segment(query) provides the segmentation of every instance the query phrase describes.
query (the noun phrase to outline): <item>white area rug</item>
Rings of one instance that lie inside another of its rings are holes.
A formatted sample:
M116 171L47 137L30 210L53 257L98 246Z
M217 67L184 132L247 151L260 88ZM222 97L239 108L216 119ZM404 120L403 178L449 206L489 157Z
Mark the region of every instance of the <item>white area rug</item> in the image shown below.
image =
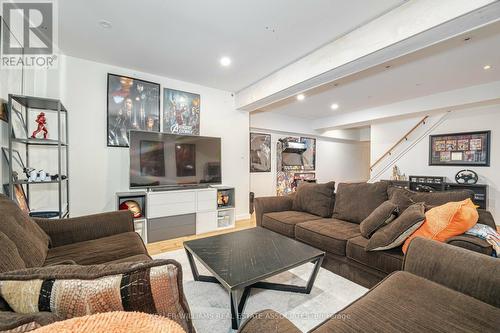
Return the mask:
M321 268L315 282L312 292L308 294L302 294L269 290L253 289L246 303L243 314L244 318L260 310L271 309L286 315L298 328L305 332L311 329L324 320L364 294L368 289ZM203 282L194 282L187 258L184 249L152 256L156 259L173 259L181 263L183 269L184 291L193 316L193 322L197 333L220 333L231 332L230 303L228 294L219 284ZM305 285L313 269L313 264L307 264L274 277L268 280L275 282L301 285ZM197 266L200 274L211 275L198 261Z

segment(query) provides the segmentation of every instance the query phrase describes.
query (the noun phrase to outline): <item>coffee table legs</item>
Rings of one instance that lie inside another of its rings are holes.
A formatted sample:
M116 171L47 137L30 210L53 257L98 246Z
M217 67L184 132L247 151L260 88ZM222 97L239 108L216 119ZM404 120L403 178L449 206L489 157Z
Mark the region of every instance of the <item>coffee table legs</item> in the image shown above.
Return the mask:
M323 260L323 256L313 261L314 269L306 285L307 286L299 286L261 281L244 288L240 299L238 301L238 294L242 289L233 289L229 290L230 297L231 315L232 328L236 330L239 328L242 313L247 299L252 288L266 289L290 292L309 294L311 291ZM192 254L186 248L186 252L194 280L221 284L216 278L212 276L200 275L195 264Z
M250 287L255 288L266 289L282 291L288 292L292 292L308 294L311 292L312 288L320 268L324 257L321 257L312 262L315 264L312 273L306 285L307 286L300 286L284 284L263 281L255 283Z

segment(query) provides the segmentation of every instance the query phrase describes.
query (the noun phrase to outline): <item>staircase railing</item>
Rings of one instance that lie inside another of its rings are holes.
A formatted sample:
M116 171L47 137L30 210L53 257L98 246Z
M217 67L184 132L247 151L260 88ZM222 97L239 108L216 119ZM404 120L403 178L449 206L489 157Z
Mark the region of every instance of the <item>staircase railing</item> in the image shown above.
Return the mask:
M399 160L405 155L417 144L428 135L437 127L447 118L451 111L447 111L443 116L421 135L414 140L411 145L400 152L375 175L370 178L369 182L372 182L376 180L385 172L390 168ZM389 156L392 156L396 148L404 142L408 141L410 135L415 131L421 126L425 125L426 121L428 120L429 116L425 116L410 130L388 150L378 159L370 166L370 171L373 171L374 167L382 162L386 158Z
M370 171L373 171L373 168L377 165L388 156L391 156L393 151L403 142L408 140L408 136L412 134L418 127L425 124L425 122L429 117L430 116L425 116L411 129L399 140L390 148L379 158L370 166Z

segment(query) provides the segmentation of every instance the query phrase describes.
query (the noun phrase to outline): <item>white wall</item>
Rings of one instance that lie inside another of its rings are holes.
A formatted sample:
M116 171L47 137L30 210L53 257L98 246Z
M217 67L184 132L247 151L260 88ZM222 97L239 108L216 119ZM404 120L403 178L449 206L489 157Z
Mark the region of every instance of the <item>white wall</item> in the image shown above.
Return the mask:
M316 145L316 177L319 183L324 183L333 180L337 183L344 181L366 181L369 177L369 153L370 147L368 142L343 142L333 139L317 138ZM271 168L271 172L261 173L250 173L250 191L255 193L255 197L268 196L272 196L276 195L276 146L278 139L289 136L294 136L268 130L262 131L263 130L253 131L252 132L266 133L271 134L271 153L272 159Z
M234 98L230 92L223 91L154 75L66 56L62 79L62 99L70 114L69 120L70 142L70 187L71 211L73 216L97 212L113 210L115 203L115 192L128 190L129 179L129 154L127 148L107 148L106 143L106 129L107 73L121 74L159 83L162 89L165 87L199 93L201 96L200 135L222 137L222 162L223 184L236 187L236 210L237 218L244 218L248 216L248 195L249 191L248 158L249 117L247 112L235 111Z
M162 89L167 87L201 94L200 135L222 137L222 175L224 185L236 187L236 211L237 219L248 218L248 201L249 185L248 156L249 116L247 112L234 110L234 98L230 92L219 90L155 75L67 56L60 56L59 70L31 72L26 73L25 93L45 97L60 98L69 111L70 169L70 190L71 216L76 216L115 210L115 192L129 190L129 152L127 148L109 148L106 144L107 73L120 74L159 83ZM32 160L32 166L54 172L56 168L49 165L56 160L55 156L43 154ZM33 193L32 204L47 208L48 203L57 192L53 189L44 195ZM4 147L8 144L5 137L2 141Z
M500 225L500 174L498 170L500 163L500 105L477 108L450 112L445 120L431 131L430 134L440 134L471 131L491 130L491 167L468 167L428 166L429 142L428 135L419 142L396 163L403 173L410 175L446 176L449 181L454 181L455 174L462 169L469 168L477 172L480 178L479 183L489 184L489 202L488 207L494 215L496 222ZM423 117L416 117L373 124L371 128L371 157L372 163L384 153ZM428 121L425 128L419 129L422 133L431 128L443 114L432 116ZM391 167L377 179L389 179L391 175ZM409 139L408 145L412 145L418 134Z

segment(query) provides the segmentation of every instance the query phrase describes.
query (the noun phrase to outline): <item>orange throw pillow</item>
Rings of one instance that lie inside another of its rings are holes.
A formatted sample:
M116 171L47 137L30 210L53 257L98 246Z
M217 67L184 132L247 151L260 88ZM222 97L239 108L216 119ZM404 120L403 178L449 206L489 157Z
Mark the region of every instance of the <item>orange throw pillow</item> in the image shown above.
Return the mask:
M422 226L413 233L405 242L402 249L405 254L411 240L416 237L421 237L436 240L442 242L446 241L448 238L462 234L476 224L479 217L476 207L470 199L458 202L450 202L440 206L434 207L425 213L426 219Z

